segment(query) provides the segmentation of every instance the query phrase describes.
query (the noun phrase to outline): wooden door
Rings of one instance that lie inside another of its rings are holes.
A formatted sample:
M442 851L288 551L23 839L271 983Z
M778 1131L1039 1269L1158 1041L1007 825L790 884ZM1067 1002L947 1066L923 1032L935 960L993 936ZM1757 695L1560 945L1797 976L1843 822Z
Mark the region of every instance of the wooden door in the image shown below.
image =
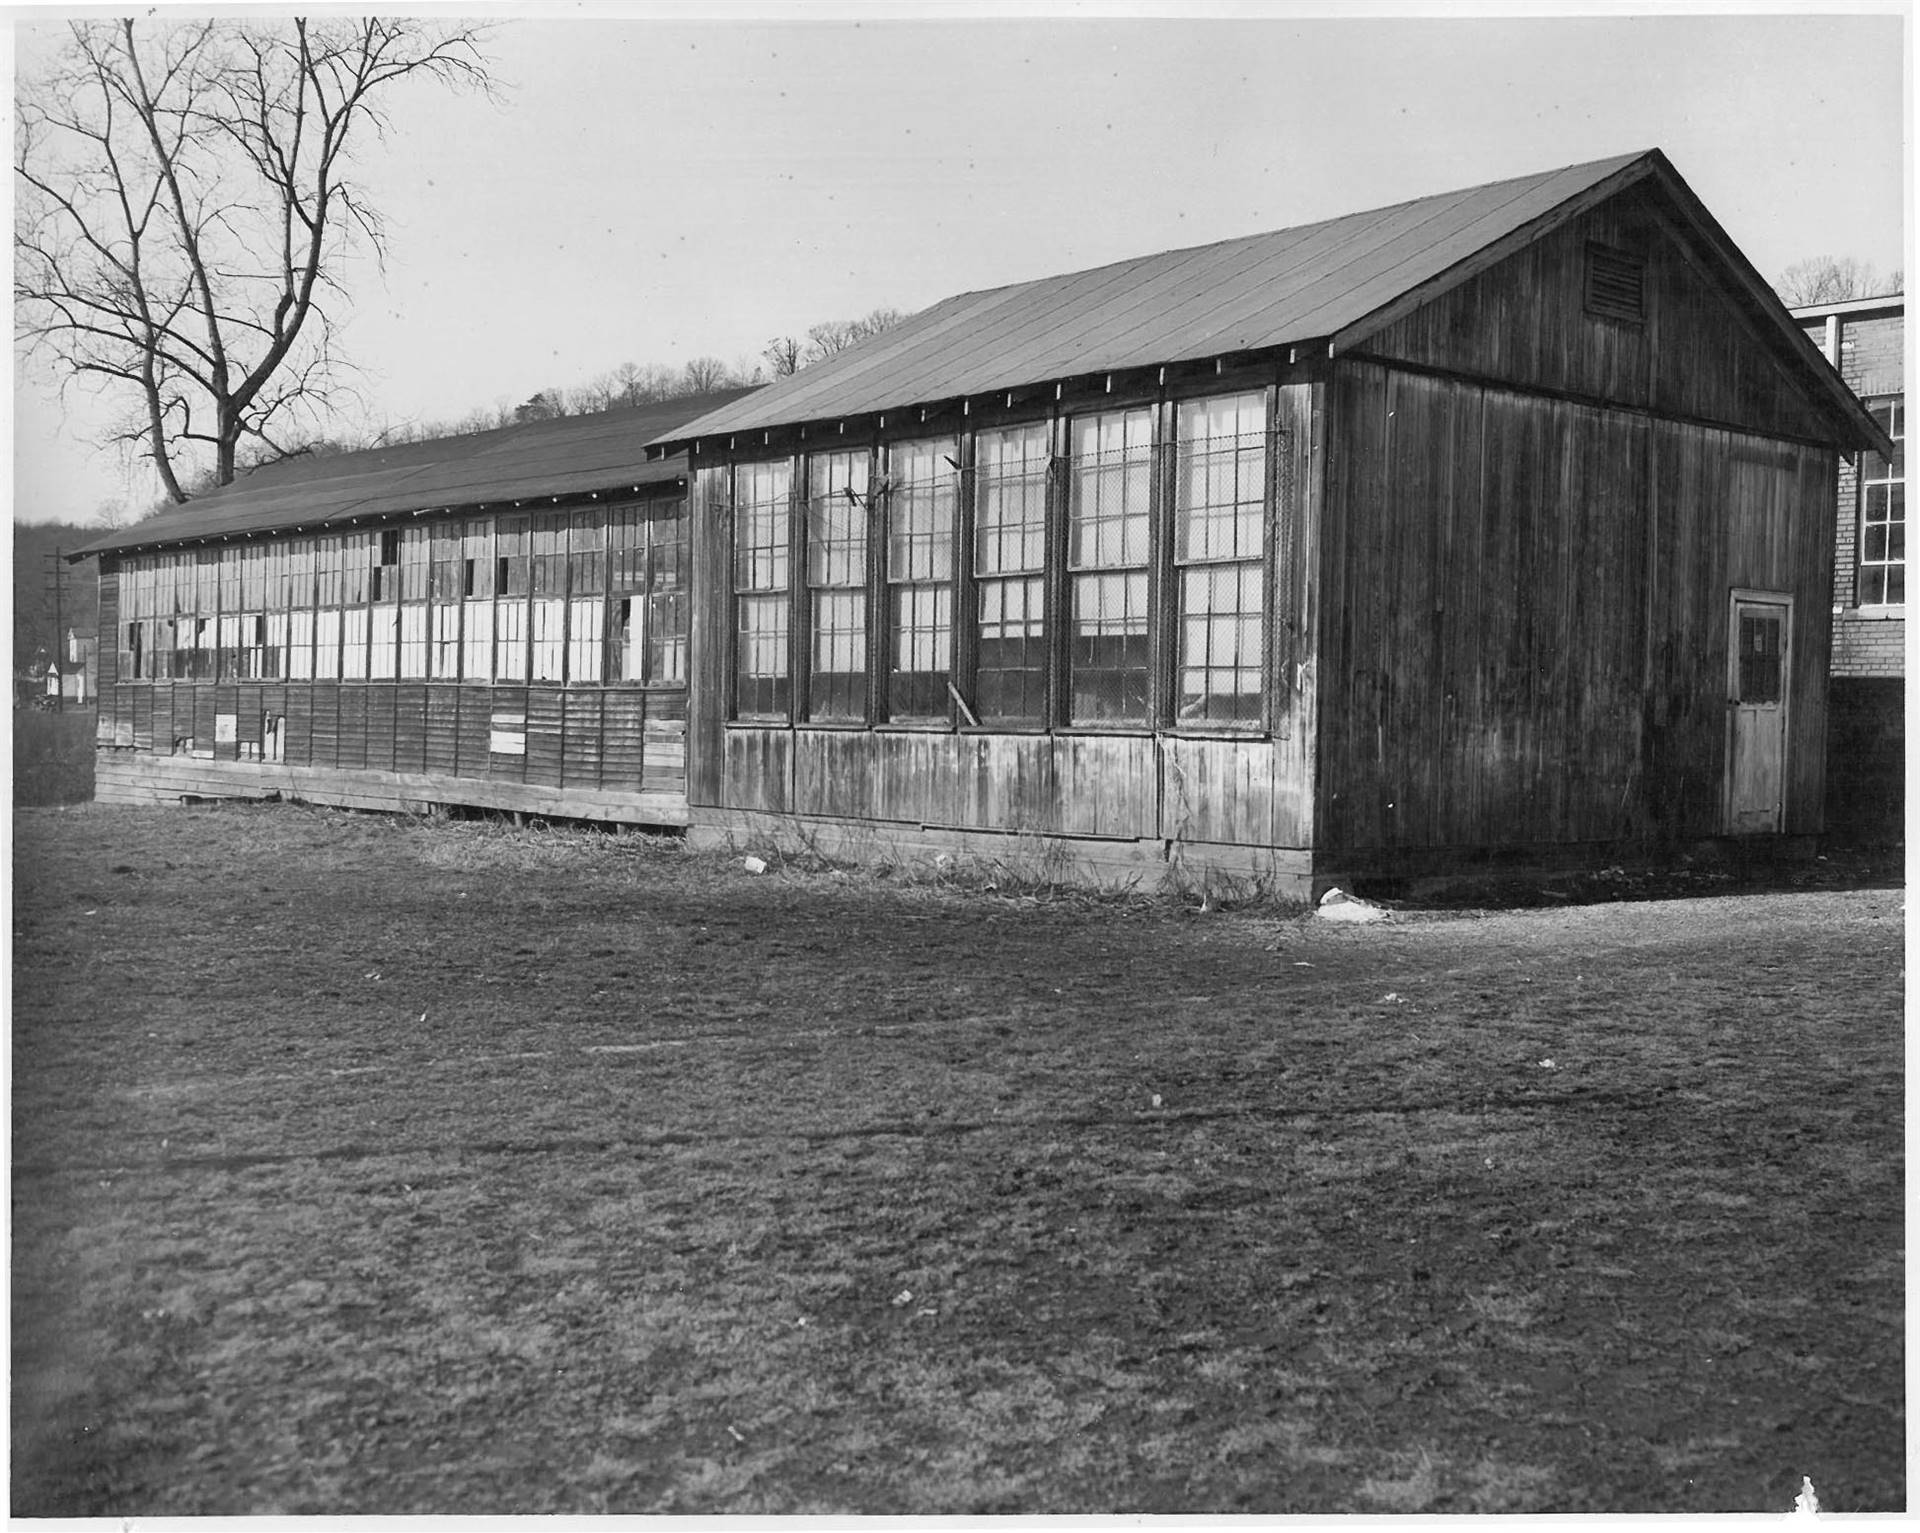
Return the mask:
M1725 826L1729 834L1777 833L1782 825L1786 762L1788 683L1791 672L1791 598L1777 593L1734 591L1731 603L1728 758Z

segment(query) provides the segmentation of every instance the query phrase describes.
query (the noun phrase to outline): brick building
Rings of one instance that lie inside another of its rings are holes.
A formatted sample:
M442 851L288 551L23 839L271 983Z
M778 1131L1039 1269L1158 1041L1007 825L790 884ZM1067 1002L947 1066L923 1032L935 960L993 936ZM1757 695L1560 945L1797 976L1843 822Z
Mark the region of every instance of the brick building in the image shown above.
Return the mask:
M1797 308L1792 313L1895 442L1892 459L1870 450L1840 460L1836 526L1826 820L1830 834L1861 839L1901 837L1904 815L1905 560L1904 555L1904 296L1896 295Z

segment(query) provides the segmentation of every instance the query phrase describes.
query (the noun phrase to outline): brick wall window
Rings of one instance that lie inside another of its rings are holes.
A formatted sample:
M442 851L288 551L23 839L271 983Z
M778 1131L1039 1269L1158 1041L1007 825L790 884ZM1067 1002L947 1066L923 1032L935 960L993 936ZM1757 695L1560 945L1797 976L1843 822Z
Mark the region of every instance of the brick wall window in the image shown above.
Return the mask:
M1870 412L1893 440L1894 452L1890 459L1870 450L1863 454L1859 475L1859 527L1856 548L1856 602L1863 607L1904 604L1904 399L1898 396L1867 400Z

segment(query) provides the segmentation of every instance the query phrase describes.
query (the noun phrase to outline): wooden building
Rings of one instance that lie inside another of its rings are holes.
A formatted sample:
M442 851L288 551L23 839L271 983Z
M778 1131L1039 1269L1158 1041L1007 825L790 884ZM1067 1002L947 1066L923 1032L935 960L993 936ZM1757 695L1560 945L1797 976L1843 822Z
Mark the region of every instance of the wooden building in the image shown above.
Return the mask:
M453 805L671 826L683 825L688 671L687 496L683 462L646 451L647 439L745 391L735 391L374 451L290 459L89 545L101 564L97 799L110 803L277 795L352 807L411 810Z
M1465 861L1612 855L1724 836L1804 837L1820 831L1835 456L1886 438L1662 154L1653 150L1282 231L953 298L846 353L691 422L663 444L691 455L694 507L690 817L703 838L784 827L826 844L998 849L1020 836L1107 871L1148 876L1170 864L1258 872L1284 887L1454 867Z
M1835 464L1840 453L1892 445L1669 164L1654 150L1282 231L958 297L793 378L663 421L591 416L458 453L249 482L103 541L102 797L279 792L376 806L456 802L683 826L707 843L767 834L857 854L955 850L1154 882L1172 871L1256 874L1293 893L1330 879L1443 870L1469 860L1617 856L1720 836L1805 837L1820 830Z
M1894 451L1890 458L1872 449L1841 457L1833 541L1834 569L1827 762L1826 815L1828 832L1856 841L1900 841L1904 835L1905 590L1904 523L1905 336L1903 294L1795 308L1793 315L1892 440Z

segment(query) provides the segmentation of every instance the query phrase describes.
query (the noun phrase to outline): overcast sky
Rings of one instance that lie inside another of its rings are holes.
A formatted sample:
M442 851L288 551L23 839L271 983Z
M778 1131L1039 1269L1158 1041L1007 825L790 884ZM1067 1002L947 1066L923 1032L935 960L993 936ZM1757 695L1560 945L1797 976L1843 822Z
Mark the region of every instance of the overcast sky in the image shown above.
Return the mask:
M680 364L699 354L750 361L770 337L884 306L913 311L951 294L1298 223L1626 151L1659 146L1764 275L1823 252L1903 267L1903 19L1899 14L1293 19L1268 10L1248 19L913 19L876 9L858 19L679 21L636 19L503 20L489 49L504 102L421 90L394 102L395 132L362 173L393 226L385 272L357 267L344 343L385 419L445 419L589 379L624 362ZM90 522L104 501L150 504L157 483L84 440L99 424L83 395L60 401L46 372L15 364L15 516ZM41 32L18 36L18 67L30 69Z

